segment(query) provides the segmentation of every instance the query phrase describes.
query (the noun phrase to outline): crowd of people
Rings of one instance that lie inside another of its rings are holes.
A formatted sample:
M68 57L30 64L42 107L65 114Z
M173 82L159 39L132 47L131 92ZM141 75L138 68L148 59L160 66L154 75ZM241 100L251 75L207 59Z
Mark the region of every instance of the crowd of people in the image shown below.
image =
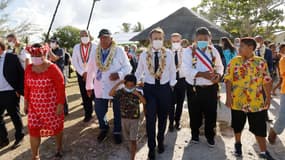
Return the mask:
M281 80L285 75L285 44L278 44L270 43L266 45L262 36L238 38L234 39L234 43L227 37L222 37L219 44L213 44L211 32L205 26L196 30L194 39L192 44L178 33L172 33L170 38L171 48L165 48L165 32L160 28L154 28L149 34L149 45L140 55L136 54L137 46L133 45L121 47L112 39L112 33L107 29L103 29L98 33L99 44L92 43L90 32L86 30L80 30L80 42L74 46L71 61L75 69L83 103L84 115L83 121L87 123L93 119L93 109L99 122L100 132L97 136L97 141L102 144L109 134L110 126L106 116L111 103L114 117L113 136L115 144L121 144L123 140L129 141L130 159L135 159L136 154L139 123L140 116L145 116L146 122L147 143L149 148L148 159L154 160L157 152L161 155L165 150L164 137L167 127L169 132L179 131L181 127L181 118L185 96L187 100L191 133L191 144L200 143L200 129L203 123L208 147L215 147L215 131L217 120L217 112L219 84L225 83L226 89L226 106L230 108L232 119L231 123L235 136L234 152L237 157L242 157L242 150L241 135L246 121L249 121L249 129L255 136L260 149L259 157L269 160L274 159L267 150L266 143L267 131L265 122L270 121L268 114L272 94L276 96L276 90L281 87L281 109L277 120L270 130L268 138L270 143L275 143L277 135L282 133L285 127L285 82ZM15 142L11 148L15 149L22 144L24 136L23 123L21 117L19 104L21 96L24 96L24 110L28 117L28 129L32 154L32 160L40 160L39 150L42 137L56 136L56 150L55 159L63 158L62 144L64 125L64 117L69 114L68 109L68 102L65 91L65 84L68 77L65 73L66 61L66 53L59 45L60 40L55 37L51 38L49 43L36 43L30 46L26 46L18 41L15 34L8 34L7 39L7 45L0 41L0 148L6 147L9 143L4 117L5 110L11 118L15 128ZM279 77L278 83L273 88L273 81ZM142 103L143 112L139 109Z

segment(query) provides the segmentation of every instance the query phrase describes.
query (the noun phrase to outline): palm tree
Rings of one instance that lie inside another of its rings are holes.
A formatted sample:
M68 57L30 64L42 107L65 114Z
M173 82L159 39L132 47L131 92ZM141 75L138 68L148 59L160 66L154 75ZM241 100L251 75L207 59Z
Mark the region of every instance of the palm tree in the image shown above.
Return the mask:
M141 22L137 22L136 26L135 24L134 26L132 30L134 31L132 32L139 32L143 30L144 30L144 28Z
M122 23L122 31L128 33L126 32L130 32L131 28L130 29L131 25L130 23L123 22L125 23Z

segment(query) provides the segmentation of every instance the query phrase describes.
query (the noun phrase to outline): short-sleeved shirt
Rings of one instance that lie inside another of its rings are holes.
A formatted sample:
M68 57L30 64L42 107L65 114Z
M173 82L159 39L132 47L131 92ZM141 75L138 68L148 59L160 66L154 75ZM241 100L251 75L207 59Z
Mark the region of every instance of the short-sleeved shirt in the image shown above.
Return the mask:
M229 64L224 78L226 82L227 81L232 81L232 89L233 103L232 110L238 110L246 112L256 112L261 111L266 109L265 107L263 93L263 85L272 81L268 69L267 64L263 58L255 56L245 61L241 56L236 56L238 57L233 58Z
M283 55L279 62L280 73L280 77L283 79L281 87L281 94L285 94L285 58Z
M140 103L139 97L135 95L132 93L127 92L124 88L117 90L115 97L119 99L120 104L121 116L122 118L131 119L139 119L140 115L140 111L139 107ZM139 93L141 94L140 91Z
M57 49L53 49L52 51L55 55L59 57L59 59L55 62L54 63L59 67L62 72L63 72L64 68L64 53L63 49L59 48L55 48Z

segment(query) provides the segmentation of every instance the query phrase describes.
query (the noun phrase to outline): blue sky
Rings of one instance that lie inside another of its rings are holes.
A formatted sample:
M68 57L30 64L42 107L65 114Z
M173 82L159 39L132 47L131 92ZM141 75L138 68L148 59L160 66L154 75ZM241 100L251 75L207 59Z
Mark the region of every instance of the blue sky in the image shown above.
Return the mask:
M96 36L99 30L103 28L107 28L114 32L120 31L122 22L126 22L134 24L139 21L146 27L147 27L167 16L181 7L191 8L199 4L200 0L175 0L175 2L172 0L101 0L96 2L92 19L89 29L93 35ZM5 11L10 14L10 19L14 24L24 20L27 20L41 28L46 32L48 27L57 2L57 0L13 0ZM61 26L70 25L80 28L86 28L90 10L93 0L62 0L54 24L53 29Z

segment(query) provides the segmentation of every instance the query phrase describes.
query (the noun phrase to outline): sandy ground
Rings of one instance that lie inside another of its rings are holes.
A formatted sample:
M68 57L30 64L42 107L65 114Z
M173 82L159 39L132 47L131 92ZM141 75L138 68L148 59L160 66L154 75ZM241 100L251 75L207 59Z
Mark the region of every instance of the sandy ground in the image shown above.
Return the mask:
M108 139L104 143L98 144L96 138L99 131L98 126L98 122L95 115L91 123L83 123L82 118L83 112L81 104L81 100L78 86L75 78L72 78L67 87L67 91L69 103L70 113L66 118L65 122L64 139L64 160L125 160L129 159L129 156L126 143L119 145L115 145L113 142L112 135L110 132ZM201 136L201 141L199 144L189 145L191 137L189 125L189 118L187 108L185 104L182 120L183 129L177 132L166 132L165 142L166 150L162 155L157 154L157 159L160 160L237 160L233 155L234 138L232 130L226 121L230 121L230 111L224 106L225 94L222 90L221 96L221 100L218 117L220 121L217 124L217 129L216 144L215 148L209 148L203 135L203 130ZM31 155L28 136L25 137L24 144L15 150L11 150L10 148L14 140L14 131L12 123L9 117L5 117L6 125L9 131L10 145L7 147L0 150L0 160L29 160ZM254 137L248 130L248 125L246 127L242 137L243 149L244 154L243 158L238 158L238 160L258 160L258 154L259 150ZM136 159L139 160L146 160L148 151L146 140L145 127L145 122L142 116L139 135L139 148ZM285 131L278 139L275 145L268 144L268 149L277 160L285 160ZM40 150L41 158L43 160L52 160L55 152L55 147L54 138L43 138ZM279 99L278 96L273 98L270 113L270 118L275 120L279 110ZM26 127L27 123L27 117L23 115L23 121ZM112 119L111 107L108 113L108 118ZM28 130L25 128L26 134Z

